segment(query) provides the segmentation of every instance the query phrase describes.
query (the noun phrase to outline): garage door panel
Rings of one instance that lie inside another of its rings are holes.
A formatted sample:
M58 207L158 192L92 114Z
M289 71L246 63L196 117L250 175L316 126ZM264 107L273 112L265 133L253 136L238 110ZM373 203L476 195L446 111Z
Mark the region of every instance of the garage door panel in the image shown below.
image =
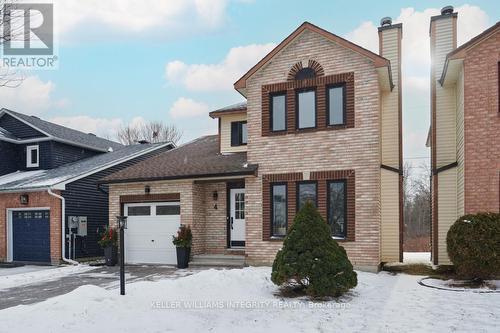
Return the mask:
M172 243L172 236L177 234L178 229L180 225L180 215L154 216L155 208L151 207L152 216L129 216L127 222L127 228L125 232L125 261L128 263L143 263L166 264L176 264L176 252L175 247ZM149 204L140 204L144 206Z
M50 262L50 232L49 211L14 211L12 214L12 223L13 261L20 261L45 262Z

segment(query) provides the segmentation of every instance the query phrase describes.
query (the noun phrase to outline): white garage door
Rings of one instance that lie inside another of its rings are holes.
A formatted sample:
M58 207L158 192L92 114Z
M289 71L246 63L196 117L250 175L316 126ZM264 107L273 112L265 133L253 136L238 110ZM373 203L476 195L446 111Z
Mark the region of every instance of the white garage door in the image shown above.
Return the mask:
M126 204L124 208L125 215L128 216L127 227L125 231L125 263L131 263L172 264L177 264L175 247L172 243L172 236L177 234L178 229L180 225L180 207L179 202L169 202L165 203L152 203Z

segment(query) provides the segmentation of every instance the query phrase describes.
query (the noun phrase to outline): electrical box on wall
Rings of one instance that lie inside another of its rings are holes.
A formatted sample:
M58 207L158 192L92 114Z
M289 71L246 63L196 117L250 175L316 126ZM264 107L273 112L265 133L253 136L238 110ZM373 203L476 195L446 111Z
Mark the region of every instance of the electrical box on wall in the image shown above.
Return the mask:
M87 236L87 216L69 216L68 219L68 227L72 232L69 233L75 233L79 236ZM71 229L76 229L76 232L73 230Z

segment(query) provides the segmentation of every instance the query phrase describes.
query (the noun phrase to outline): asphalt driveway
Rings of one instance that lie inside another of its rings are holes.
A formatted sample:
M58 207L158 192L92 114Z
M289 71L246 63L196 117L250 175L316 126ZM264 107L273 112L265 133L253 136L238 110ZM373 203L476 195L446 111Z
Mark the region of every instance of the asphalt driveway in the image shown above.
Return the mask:
M108 289L114 289L119 287L119 266L111 267L102 266L90 271L68 275L46 281L37 282L7 289L0 289L0 310L6 308L23 304L30 304L40 302L52 297L58 296L72 291L80 286L89 284L99 286ZM131 283L139 281L154 281L167 278L171 279L192 274L198 270L195 269L179 270L171 266L157 266L135 265L126 267L126 282ZM10 268L0 267L0 276L12 274L17 274L16 270L23 272L29 270L29 268ZM51 267L39 268L42 269L52 269Z

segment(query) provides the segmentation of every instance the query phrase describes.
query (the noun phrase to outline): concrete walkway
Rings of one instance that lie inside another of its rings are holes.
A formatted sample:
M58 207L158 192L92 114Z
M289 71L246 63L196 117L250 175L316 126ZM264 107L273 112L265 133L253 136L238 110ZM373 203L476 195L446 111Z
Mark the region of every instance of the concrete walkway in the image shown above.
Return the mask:
M119 266L111 267L102 266L88 272L69 275L56 279L29 284L7 289L0 290L0 310L3 309L23 304L30 304L40 302L53 297L68 293L81 286L89 284L99 286L108 289L119 288ZM171 266L144 266L126 266L126 282L131 283L139 281L156 281L162 279L173 279L192 274L201 269L193 269L179 270ZM5 275L7 270L13 268L0 268Z

